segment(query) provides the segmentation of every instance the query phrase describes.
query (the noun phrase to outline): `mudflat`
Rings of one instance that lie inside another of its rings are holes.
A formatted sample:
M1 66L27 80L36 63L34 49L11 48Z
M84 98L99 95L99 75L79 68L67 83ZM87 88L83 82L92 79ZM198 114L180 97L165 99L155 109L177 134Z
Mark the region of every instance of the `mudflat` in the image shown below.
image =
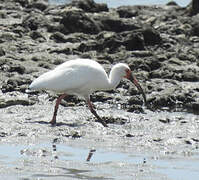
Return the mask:
M197 179L198 175L199 117L199 52L198 15L190 16L187 9L174 4L170 4L162 6L124 6L112 9L103 4L97 4L90 0L84 1L74 1L69 4L56 6L49 4L45 1L17 0L1 1L0 1L0 134L0 177L6 179L58 179L177 179ZM105 128L93 117L84 101L75 96L71 96L63 100L57 116L57 126L52 126L47 122L51 120L57 95L50 92L28 92L27 88L34 79L43 73L66 61L77 57L90 58L99 62L109 72L113 64L120 62L128 63L146 93L148 105L144 105L142 96L133 85L124 80L119 85L117 89L111 91L94 93L91 99L100 115L107 123L109 127ZM95 150L90 161L85 161L91 149Z

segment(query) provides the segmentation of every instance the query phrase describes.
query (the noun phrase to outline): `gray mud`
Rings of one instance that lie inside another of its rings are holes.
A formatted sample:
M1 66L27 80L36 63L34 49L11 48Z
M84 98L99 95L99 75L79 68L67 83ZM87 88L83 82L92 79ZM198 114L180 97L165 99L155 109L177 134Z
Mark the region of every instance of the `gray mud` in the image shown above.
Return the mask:
M125 6L110 10L105 4L96 4L91 1L82 1L60 6L50 5L45 1L8 0L10 1L0 1L0 114L0 179L44 179L152 179L173 180L198 179L199 175L198 161L199 133L199 72L199 48L198 15L190 16L188 9L177 5L153 6ZM51 120L54 106L57 95L47 92L26 92L28 86L35 78L59 64L75 57L91 58L99 62L108 73L112 65L118 62L128 63L145 91L147 97L148 105L144 105L142 97L136 89L125 80L121 82L116 90L105 92L97 92L92 95L92 100L99 114L107 123L109 127L105 128L93 117L84 101L73 96L64 99L57 115L57 126L52 127L48 122ZM96 150L88 163L86 160L91 149Z
M177 179L185 180L189 177L196 180L198 177L198 162L199 158L198 143L198 126L199 116L182 112L152 112L145 109L145 114L140 114L130 113L115 107L111 107L107 104L95 104L100 114L104 117L111 117L126 120L125 124L109 124L108 128L103 127L100 123L94 122L94 118L91 118L89 111L85 106L75 107L60 107L58 122L58 126L53 127L47 123L53 113L46 113L51 111L53 107L53 103L47 102L24 107L20 105L4 109L1 124L1 146L0 144L1 173L2 177L13 179L17 177L20 179L82 179L128 179L136 178L141 179ZM90 161L86 162L90 149L96 149ZM56 151L52 146L56 144ZM40 96L39 98L45 98Z

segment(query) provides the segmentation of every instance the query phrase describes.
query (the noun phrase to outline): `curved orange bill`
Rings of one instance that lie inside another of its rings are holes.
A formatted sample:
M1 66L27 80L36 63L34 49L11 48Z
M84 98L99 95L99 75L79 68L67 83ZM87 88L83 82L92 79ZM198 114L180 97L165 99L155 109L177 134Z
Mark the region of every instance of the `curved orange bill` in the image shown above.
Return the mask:
M136 77L131 74L128 79L134 84L142 95L144 100L145 106L147 104L146 97L146 96L141 86L138 82L136 78L134 78Z

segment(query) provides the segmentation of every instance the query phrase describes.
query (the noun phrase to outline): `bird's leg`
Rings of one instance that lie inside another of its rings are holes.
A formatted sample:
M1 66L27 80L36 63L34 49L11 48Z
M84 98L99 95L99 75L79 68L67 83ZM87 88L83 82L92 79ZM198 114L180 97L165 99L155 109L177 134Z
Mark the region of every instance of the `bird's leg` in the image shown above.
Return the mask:
M92 114L97 118L100 123L103 123L101 124L105 127L108 127L105 121L101 118L100 117L95 110L90 100L87 100L88 106Z
M59 105L61 101L66 95L67 94L63 94L61 95L57 98L54 110L54 112L52 120L49 122L53 125L57 124L56 123L56 118Z

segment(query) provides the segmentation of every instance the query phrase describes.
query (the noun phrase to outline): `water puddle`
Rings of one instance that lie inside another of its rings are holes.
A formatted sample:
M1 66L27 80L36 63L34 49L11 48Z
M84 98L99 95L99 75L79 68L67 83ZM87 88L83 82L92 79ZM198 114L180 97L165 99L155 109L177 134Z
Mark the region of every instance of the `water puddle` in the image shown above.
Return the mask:
M137 177L144 179L160 179L185 180L189 179L198 180L199 174L199 155L195 155L186 157L174 155L139 154L105 151L102 149L87 149L68 146L64 144L50 144L28 145L29 146L21 145L16 146L7 144L5 145L0 145L0 176L7 179L11 179L17 176L21 178L31 179L32 177L37 178L64 179L62 177L82 179L130 179Z

